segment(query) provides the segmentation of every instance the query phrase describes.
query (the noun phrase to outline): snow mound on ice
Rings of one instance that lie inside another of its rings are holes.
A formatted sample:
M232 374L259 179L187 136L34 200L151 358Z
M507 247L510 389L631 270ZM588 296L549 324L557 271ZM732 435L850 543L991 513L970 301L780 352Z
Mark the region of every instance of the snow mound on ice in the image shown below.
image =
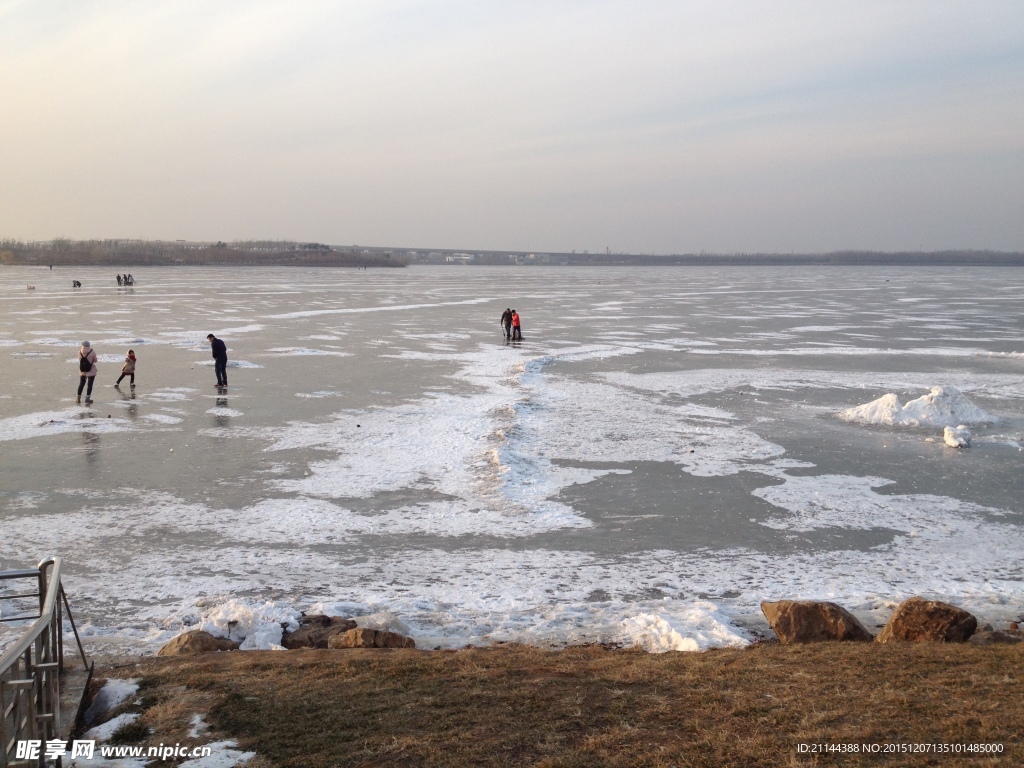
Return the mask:
M945 427L944 432L944 442L946 446L957 448L965 448L970 447L971 433L965 425L959 425L956 427Z
M936 386L927 394L903 405L895 394L889 393L869 403L839 413L839 419L856 423L898 426L937 426L950 427L958 425L994 422L999 420L977 406L957 388L950 386Z

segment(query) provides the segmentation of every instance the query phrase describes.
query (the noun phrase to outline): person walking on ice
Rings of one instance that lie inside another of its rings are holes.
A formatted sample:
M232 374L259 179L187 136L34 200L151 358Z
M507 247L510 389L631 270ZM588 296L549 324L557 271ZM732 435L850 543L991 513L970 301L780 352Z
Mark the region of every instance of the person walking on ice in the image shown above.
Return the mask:
M126 376L130 376L130 387L135 389L135 368L137 360L133 350L129 349L123 366L121 370L121 374L115 383L114 387L118 387L120 383Z
M512 310L507 307L501 317L500 323L503 329L503 334L505 339L511 339L512 315Z
M88 340L82 342L79 354L80 381L77 393L76 403L81 404L83 389L86 389L86 396L85 403L88 404L92 403L91 393L93 389L95 378L98 371L97 364L97 356L95 352L92 348Z
M217 378L217 387L226 387L228 383L226 374L227 360L227 351L225 343L221 340L217 338L211 333L206 336L211 345L213 359L215 360L215 370Z
M516 310L512 310L511 320L512 330L512 340L522 340L521 329L521 320L519 315Z

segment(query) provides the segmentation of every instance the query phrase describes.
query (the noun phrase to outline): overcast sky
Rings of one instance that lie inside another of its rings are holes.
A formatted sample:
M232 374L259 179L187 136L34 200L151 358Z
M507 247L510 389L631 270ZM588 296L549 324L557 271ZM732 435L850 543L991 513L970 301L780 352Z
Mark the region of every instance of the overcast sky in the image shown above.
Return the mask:
M1024 2L786 2L412 1L322 2L65 2L0 0L0 238L292 239L349 244L555 251L718 252L981 248L1024 251Z

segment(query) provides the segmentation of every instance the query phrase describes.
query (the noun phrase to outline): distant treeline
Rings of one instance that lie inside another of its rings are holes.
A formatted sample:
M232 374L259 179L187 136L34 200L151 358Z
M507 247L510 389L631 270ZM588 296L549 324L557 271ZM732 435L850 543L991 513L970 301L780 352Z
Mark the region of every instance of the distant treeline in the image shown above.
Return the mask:
M570 265L596 264L617 265L689 265L712 266L747 265L897 265L916 266L939 265L980 266L1024 266L1024 252L968 251L906 252L839 251L829 253L807 254L776 254L772 253L656 255L602 254L558 254Z
M809 266L813 265L968 266L1024 266L1024 253L969 250L910 252L844 251L798 254L756 253L725 254L713 253L665 255L638 254L534 253L501 251L413 250L398 248L343 246L285 241L244 241L208 243L129 240L97 240L79 241L56 239L51 241L26 243L12 240L0 240L0 264L144 266L154 265L404 267L410 263L476 265L647 266Z
M339 248L317 243L301 243L274 241L219 242L214 244L136 240L96 240L78 241L56 239L51 241L26 243L12 240L0 240L0 264L67 265L103 265L121 267L176 265L199 266L321 266L344 267L405 267L408 261L383 250L368 251L355 248Z

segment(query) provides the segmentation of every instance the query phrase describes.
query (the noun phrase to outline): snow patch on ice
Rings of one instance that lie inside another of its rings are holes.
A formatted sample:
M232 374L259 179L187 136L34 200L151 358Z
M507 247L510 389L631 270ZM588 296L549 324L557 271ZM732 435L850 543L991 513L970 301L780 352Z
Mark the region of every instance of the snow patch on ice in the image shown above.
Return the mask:
M256 369L264 368L263 366L249 361L241 360L229 360L227 364L227 368ZM215 361L211 359L199 363L199 365L211 367L215 365Z
M926 494L880 494L873 489L895 484L892 480L876 477L861 477L845 475L790 475L771 473L784 479L784 484L755 489L752 494L790 513L784 517L778 516L762 521L761 525L779 530L808 531L830 528L861 530L885 528L913 536L933 536L944 537L957 529L966 541L976 535L981 521L986 516L1002 516L1009 513L1005 510L983 506L949 497Z
M78 408L61 411L32 413L0 420L0 441L28 439L74 432L86 432L96 434L104 434L132 430L133 426L130 421L120 418L110 418L93 416L91 411L84 411Z
M281 347L277 348L270 348L265 351L275 353L282 356L350 356L351 353L339 351L331 351L311 348L295 347Z
M183 419L173 416L157 413L147 414L142 418L159 423L168 424L176 424L181 423Z
M219 406L207 410L206 413L218 416L229 417L238 417L244 415L244 413L227 407Z

